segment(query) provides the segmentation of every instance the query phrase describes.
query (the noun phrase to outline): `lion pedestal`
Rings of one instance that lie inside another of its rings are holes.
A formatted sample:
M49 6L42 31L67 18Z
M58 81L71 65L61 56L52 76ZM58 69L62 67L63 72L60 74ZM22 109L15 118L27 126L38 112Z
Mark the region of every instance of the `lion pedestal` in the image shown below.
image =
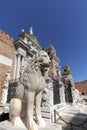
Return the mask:
M0 125L0 130L29 130L26 128L17 128L12 125L11 122L7 121L3 121L5 122L1 122ZM52 124L54 125L48 125L44 127L38 127L38 130L62 130L62 127L59 125Z
M36 55L34 55L31 61L27 66L23 72L21 76L19 85L16 90L15 98L12 99L10 103L10 112L9 116L10 120L14 127L19 127L19 129L22 125L24 129L25 126L28 130L38 130L38 126L45 126L45 123L42 117L41 116L41 106L40 108L42 97L42 93L45 87L45 80L46 80L48 76L48 72L50 64L50 59L48 55L44 50L40 50ZM33 111L35 105L35 121L33 118Z

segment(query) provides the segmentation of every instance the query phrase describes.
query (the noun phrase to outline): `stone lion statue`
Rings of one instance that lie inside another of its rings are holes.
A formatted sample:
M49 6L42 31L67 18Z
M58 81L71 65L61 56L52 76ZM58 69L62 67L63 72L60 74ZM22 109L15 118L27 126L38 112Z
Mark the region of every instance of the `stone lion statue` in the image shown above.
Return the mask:
M9 116L10 120L15 127L24 128L26 127L28 130L36 130L39 128L36 126L45 126L45 123L42 117L41 116L40 104L41 104L42 93L45 87L45 80L46 80L48 76L48 72L50 64L50 59L48 55L44 50L40 50L36 55L34 55L31 61L27 66L22 74L20 79L20 83L16 90L15 98L12 99L10 103L10 111ZM34 122L33 115L33 110L35 109L35 121ZM35 107L34 109L34 105Z

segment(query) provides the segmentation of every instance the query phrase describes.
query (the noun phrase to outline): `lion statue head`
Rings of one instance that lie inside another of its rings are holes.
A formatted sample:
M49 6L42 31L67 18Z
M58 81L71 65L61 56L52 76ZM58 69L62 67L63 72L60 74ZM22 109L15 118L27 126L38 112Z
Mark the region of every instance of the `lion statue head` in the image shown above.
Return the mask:
M27 70L27 73L39 73L40 70L43 76L47 70L48 72L48 70L50 66L50 59L46 51L42 50L41 50L35 54L32 58L30 62L28 64L23 73L23 74L26 73Z
M36 54L35 61L40 63L40 66L47 67L49 67L50 63L50 59L47 53L43 50L40 51Z

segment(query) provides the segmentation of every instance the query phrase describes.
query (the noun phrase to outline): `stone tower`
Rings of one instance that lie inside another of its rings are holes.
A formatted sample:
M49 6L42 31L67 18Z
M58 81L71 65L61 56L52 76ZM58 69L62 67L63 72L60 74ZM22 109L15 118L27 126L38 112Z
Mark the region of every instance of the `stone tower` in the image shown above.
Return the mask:
M61 72L62 76L62 82L64 83L65 89L65 98L67 103L73 103L75 98L75 93L74 95L75 91L74 92L75 89L73 79L70 69L70 67L68 66L63 66L62 69L62 74Z
M59 65L59 61L60 61L58 57L56 56L56 52L55 48L51 45L52 46L49 46L45 49L47 52L50 58L51 62L51 64L49 74L50 78L54 79L58 79L58 75Z

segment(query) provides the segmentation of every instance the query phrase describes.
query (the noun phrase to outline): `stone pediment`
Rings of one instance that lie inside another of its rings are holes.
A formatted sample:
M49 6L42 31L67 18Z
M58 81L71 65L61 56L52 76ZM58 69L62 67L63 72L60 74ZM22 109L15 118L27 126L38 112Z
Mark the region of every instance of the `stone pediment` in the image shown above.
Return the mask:
M21 41L22 39L25 43L26 45L30 40L32 42L34 46L36 46L40 49L42 49L42 47L41 47L39 42L35 36L29 33L26 33L25 31L23 32L18 36Z
M40 43L39 42L35 36L30 34L28 34L28 35L30 39L30 41L31 39L33 43L34 43L41 49Z

